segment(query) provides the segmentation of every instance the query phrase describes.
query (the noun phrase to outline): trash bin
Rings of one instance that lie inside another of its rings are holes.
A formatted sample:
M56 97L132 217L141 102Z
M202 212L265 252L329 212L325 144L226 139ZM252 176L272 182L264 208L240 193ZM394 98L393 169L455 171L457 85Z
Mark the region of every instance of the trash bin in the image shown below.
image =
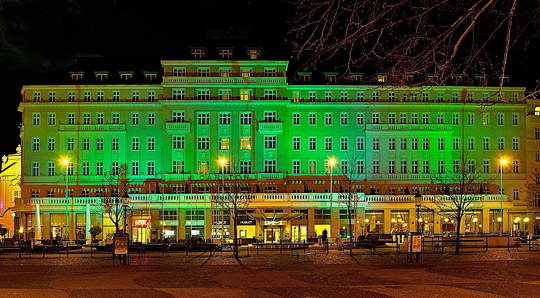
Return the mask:
M342 248L342 242L341 238L336 238L336 242L337 250L341 250Z

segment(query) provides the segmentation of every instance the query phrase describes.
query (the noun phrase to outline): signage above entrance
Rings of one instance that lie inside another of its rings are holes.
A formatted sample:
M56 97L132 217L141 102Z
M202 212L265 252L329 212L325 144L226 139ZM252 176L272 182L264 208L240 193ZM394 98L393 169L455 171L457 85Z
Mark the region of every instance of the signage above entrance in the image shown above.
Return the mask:
M256 223L256 221L254 220L239 220L238 223L238 225L255 225Z
M137 219L139 220L135 220L135 224L136 228L147 228L148 224L148 220L144 219Z

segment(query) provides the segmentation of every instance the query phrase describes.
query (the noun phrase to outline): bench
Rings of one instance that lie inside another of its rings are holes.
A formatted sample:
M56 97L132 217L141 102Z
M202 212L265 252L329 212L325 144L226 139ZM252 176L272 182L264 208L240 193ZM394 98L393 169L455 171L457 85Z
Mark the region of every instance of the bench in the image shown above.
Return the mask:
M300 257L307 257L306 261L310 261L314 262L316 258L316 251L308 248L307 246L301 246L297 247L292 247L291 250L291 262L294 256L297 260L297 264L300 260Z
M223 244L219 246L220 257L221 256L223 256L223 252L229 252L234 253L234 245L232 244ZM246 246L239 245L238 248L238 254L240 255L241 250L245 250L247 254L248 257L249 255L249 248L246 244Z
M464 248L481 248L485 250L486 247L485 242L483 239L460 239L460 248L463 253Z

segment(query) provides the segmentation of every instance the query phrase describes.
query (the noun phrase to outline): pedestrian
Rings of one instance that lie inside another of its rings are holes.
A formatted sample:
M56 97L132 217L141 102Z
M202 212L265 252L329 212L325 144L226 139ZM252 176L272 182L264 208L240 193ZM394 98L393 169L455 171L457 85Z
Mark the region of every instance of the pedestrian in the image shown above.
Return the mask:
M322 233L322 237L323 245L327 246L326 247L326 251L328 256L328 233L326 229L324 229Z

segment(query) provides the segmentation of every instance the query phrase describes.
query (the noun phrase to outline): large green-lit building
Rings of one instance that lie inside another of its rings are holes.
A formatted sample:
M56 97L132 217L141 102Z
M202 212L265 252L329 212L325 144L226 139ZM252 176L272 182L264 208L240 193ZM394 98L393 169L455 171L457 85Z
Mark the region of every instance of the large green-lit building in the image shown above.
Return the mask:
M526 99L524 87L475 87L460 85L458 75L454 86L432 86L414 87L385 85L385 74L374 75L354 74L345 82L334 73L300 73L287 75L288 61L261 59L261 49L216 48L217 59L209 59L211 49L193 47L191 60L157 60L149 64L133 61L112 61L105 59L79 59L78 63L23 88L19 110L22 114L22 187L20 199L16 200L16 230L25 238L37 233L45 239L55 237L66 225L71 238L84 238L88 227L94 225L103 227L102 239L113 233L114 226L99 207L103 196L103 173L117 171L125 164L128 170L130 206L127 222L133 241L149 242L165 236L180 240L196 235L206 238L232 237L227 213L222 221L213 217L211 195L218 192L222 173L244 173L250 181L244 188L253 197L239 226L239 236L274 241L281 239L301 240L321 234L325 228L332 237L371 232L414 231L418 224L428 234L455 230L455 222L434 212L422 211L418 223L415 217L414 193L420 193L425 205L439 194L432 173L452 171L466 150L469 165L478 165L493 182L465 216L461 232L498 232L500 228L497 218L502 217L502 231L537 232L535 203L527 191L527 184L537 182L540 163L540 100ZM339 203L344 173L353 168L358 174L354 188L359 195L354 231L349 231L345 209ZM502 177L503 196L499 195L500 182L499 161L507 158ZM69 159L66 167L61 159Z

